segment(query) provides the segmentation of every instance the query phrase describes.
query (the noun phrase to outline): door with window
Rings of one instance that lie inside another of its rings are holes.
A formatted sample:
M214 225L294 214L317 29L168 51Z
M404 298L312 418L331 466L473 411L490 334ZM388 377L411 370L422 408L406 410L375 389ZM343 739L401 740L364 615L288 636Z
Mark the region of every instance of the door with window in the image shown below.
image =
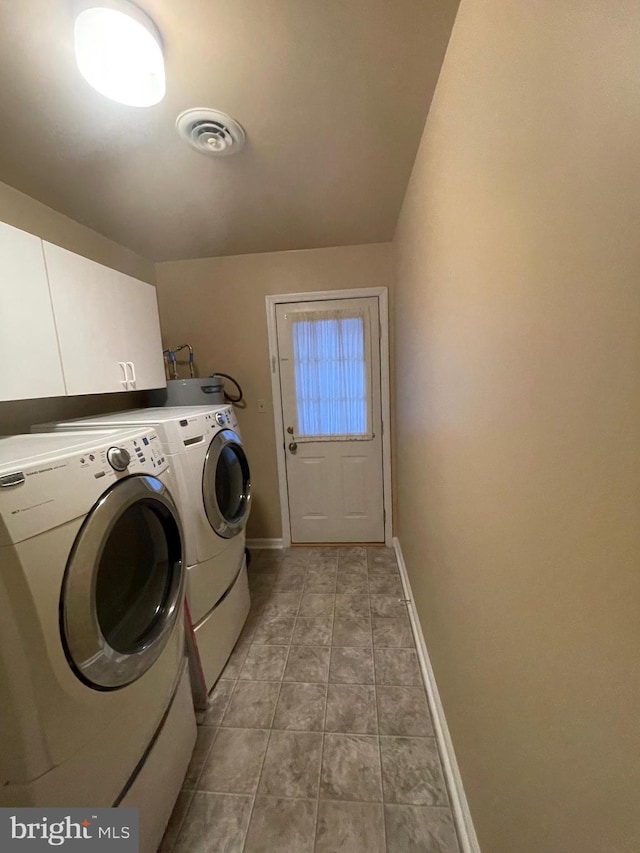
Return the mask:
M277 304L276 321L291 541L297 543L384 542L384 513L379 315L378 298L369 297Z

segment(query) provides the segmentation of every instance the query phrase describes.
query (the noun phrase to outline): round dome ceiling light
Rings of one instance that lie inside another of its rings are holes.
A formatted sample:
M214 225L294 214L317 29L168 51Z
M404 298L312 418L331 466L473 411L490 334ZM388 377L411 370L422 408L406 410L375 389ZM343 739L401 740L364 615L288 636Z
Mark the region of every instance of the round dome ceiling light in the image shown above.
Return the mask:
M179 135L190 145L201 153L211 156L228 156L238 152L244 147L246 136L243 127L235 120L221 111L205 108L193 108L185 111L179 115L176 121L176 128Z
M74 32L76 61L81 74L90 85L103 95L119 103L131 106L146 107L159 103L165 95L166 87L164 63L159 32L152 21L138 8L125 0L100 0L100 5L83 10L76 18Z

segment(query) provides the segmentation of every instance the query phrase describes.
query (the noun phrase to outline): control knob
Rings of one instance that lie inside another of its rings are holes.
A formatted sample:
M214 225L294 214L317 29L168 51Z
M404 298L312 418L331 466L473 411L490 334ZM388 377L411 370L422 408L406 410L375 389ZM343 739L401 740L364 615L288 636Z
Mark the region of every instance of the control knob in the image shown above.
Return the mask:
M219 426L223 426L225 422L225 420L224 415L220 412L218 412L215 417L216 421Z
M107 450L107 460L113 469L120 472L124 471L128 467L130 460L130 455L125 448L113 446Z

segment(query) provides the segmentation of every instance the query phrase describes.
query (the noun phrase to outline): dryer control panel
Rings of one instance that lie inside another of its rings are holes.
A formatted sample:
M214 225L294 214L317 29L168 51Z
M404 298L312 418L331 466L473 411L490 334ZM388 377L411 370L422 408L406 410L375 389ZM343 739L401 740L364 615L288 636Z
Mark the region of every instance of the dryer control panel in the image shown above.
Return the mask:
M230 428L236 431L237 429L237 421L234 410L231 406L220 407L219 411L208 413L205 417L210 429L217 427L220 428Z
M238 423L232 406L222 406L183 418L178 421L178 427L181 445L188 449L193 449L203 444L208 444L216 433L223 429L231 429L238 434Z

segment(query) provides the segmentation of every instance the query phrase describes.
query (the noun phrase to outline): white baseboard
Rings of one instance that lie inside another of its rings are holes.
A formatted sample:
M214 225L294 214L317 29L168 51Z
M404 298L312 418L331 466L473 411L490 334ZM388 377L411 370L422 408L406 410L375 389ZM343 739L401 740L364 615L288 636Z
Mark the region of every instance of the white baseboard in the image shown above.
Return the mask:
M413 597L410 583L399 540L395 536L393 542L406 598L420 666L425 685L446 781L451 803L452 811L462 853L481 853L465 793L445 715Z
M283 539L261 538L257 538L255 539L247 539L246 544L248 548L265 549L283 549Z

